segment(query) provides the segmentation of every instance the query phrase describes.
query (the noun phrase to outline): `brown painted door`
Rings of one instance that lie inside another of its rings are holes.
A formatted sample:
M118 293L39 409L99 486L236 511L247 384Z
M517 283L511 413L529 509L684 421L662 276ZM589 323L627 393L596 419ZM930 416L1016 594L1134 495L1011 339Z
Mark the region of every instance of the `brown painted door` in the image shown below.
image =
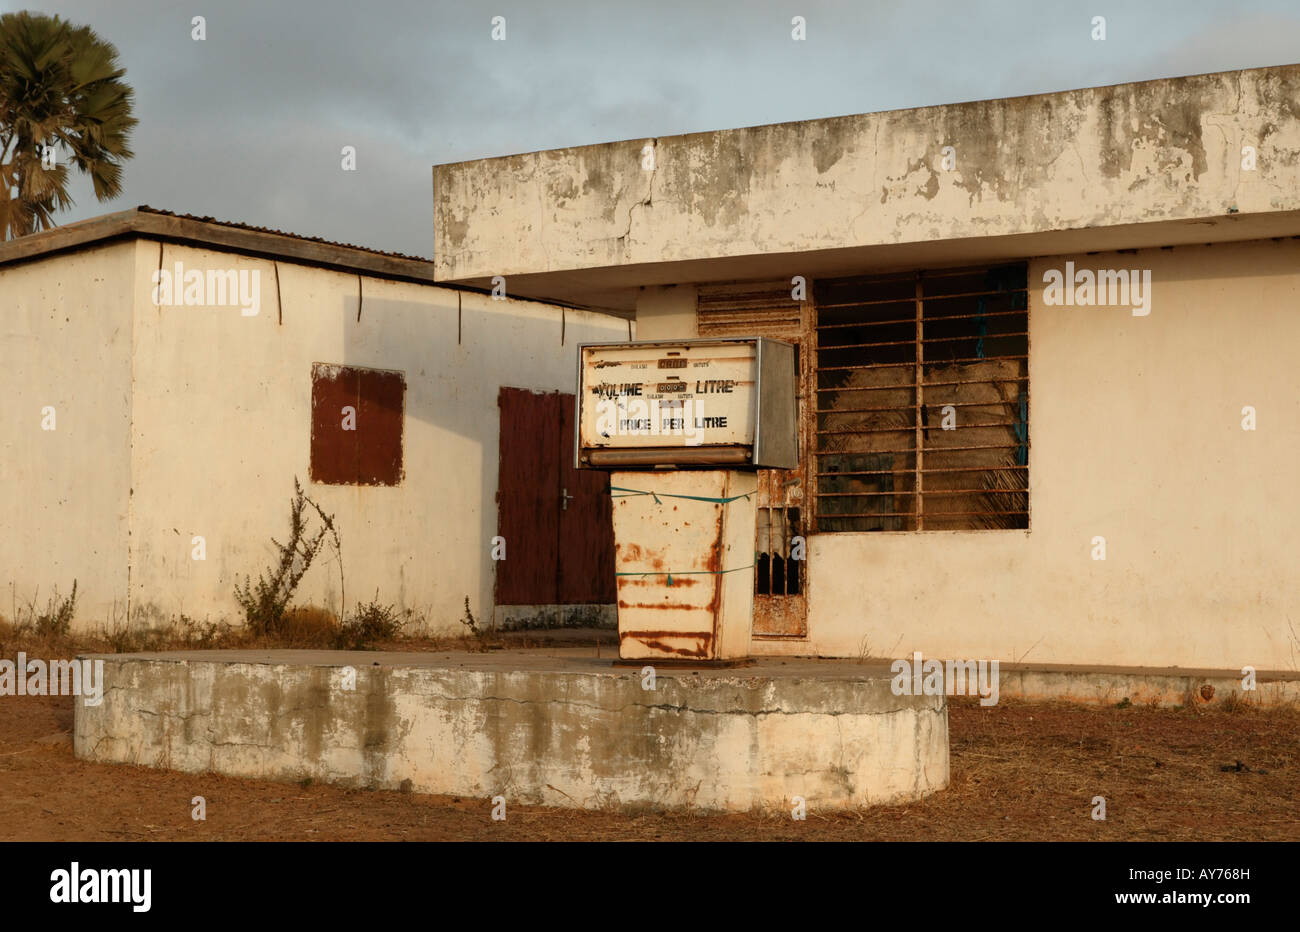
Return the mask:
M559 510L557 501L560 471L555 451L555 433L559 426L559 396L503 387L499 391L500 418L498 500L498 535L505 540L507 558L496 563L496 603L504 605L552 605L558 602L558 556Z
M608 604L616 601L612 507L609 489L609 473L603 470L577 469L574 465L574 435L575 395L559 394L560 428L557 434L560 444L557 454L560 466L559 557L558 564L558 603L563 604Z
M605 604L615 602L613 555L614 547L607 473L573 468L573 395L501 387L499 394L500 420L498 502L498 534L506 540L506 559L496 563L496 601L498 605L546 605Z

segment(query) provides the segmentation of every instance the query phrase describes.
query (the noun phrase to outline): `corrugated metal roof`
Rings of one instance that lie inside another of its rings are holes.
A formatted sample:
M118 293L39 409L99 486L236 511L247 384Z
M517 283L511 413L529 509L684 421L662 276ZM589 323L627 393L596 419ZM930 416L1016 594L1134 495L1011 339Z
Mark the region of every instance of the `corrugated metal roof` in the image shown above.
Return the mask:
M383 251L239 223L170 212L144 205L0 242L0 267L34 260L124 238L135 237L329 269L346 273L435 286L469 293L488 294L489 288L435 279L435 263L429 259ZM511 295L512 299L596 312L626 318L629 314L542 297Z
M141 205L134 209L141 212L183 219L208 224L213 224L236 229L272 234L299 240L358 250L383 256L419 262L433 262L429 258L379 250L353 244L327 240L323 238L291 233L267 227L261 227L235 221L220 220L209 216L198 216L164 210L145 205Z
M434 284L434 263L429 259L388 252L245 224L170 212L144 205L60 226L0 243L0 265L20 262L125 237L138 236L174 243L230 251L275 260L300 262L347 272Z

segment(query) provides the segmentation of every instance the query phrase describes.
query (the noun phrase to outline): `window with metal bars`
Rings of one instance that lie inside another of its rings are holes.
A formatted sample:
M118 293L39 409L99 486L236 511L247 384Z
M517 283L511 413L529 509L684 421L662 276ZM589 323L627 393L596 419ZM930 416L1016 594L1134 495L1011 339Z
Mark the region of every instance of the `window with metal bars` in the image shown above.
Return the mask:
M794 540L802 535L799 508L786 506L760 506L757 510L757 538L755 588L755 595L774 596L798 595L802 593L802 571L804 561L792 553Z
M1028 528L1028 315L1027 264L980 269L946 270L880 277L818 281L815 293L815 368L814 521L817 532Z

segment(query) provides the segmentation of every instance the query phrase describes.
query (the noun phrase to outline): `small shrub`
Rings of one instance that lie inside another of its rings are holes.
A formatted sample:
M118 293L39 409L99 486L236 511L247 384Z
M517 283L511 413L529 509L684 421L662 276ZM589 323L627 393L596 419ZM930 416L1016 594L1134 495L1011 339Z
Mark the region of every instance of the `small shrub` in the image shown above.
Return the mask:
M173 639L185 647L203 649L212 648L231 640L232 630L231 626L224 622L201 622L182 614L177 619L173 626Z
M339 646L343 649L361 650L370 648L375 642L390 641L396 637L405 623L405 619L395 612L392 605L383 605L378 600L378 591L375 597L367 606L358 603L356 612L344 621L338 637Z
M1252 703L1243 692L1233 691L1225 696L1221 704L1222 711L1232 714L1239 714L1257 711L1257 705Z
M12 621L0 618L0 636L22 640L33 638L46 641L66 639L70 633L70 627L76 611L77 591L77 582L75 578L70 594L65 598L60 598L57 588L47 602L44 610L39 610L36 605L39 590L25 606L18 607Z
M41 638L62 638L68 636L75 611L77 595L77 583L75 579L70 594L66 599L60 599L56 588L43 613L35 614L33 626L35 634Z
M142 636L142 629L119 621L105 631L103 635L111 653L133 653L141 650Z
M236 583L235 596L243 611L250 631L259 636L278 636L283 633L285 613L289 602L303 577L327 540L327 535L336 535L333 516L327 515L319 505L308 497L295 476L294 484L295 494L291 502L290 535L286 544L271 540L279 552L277 564L266 573L261 574L255 587L246 574L243 587ZM308 506L316 511L323 525L313 533L308 531L306 513Z

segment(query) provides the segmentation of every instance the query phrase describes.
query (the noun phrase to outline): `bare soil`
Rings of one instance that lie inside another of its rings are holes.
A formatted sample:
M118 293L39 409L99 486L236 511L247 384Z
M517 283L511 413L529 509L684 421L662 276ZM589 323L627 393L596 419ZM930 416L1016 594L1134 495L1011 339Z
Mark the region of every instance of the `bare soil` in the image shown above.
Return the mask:
M490 800L305 786L78 761L72 751L73 697L0 697L0 840L531 840L1299 840L1300 827L1300 715L1291 710L1198 711L1134 707L1103 709L1011 702L988 708L960 698L950 705L952 787L916 804L836 814L810 810L804 822L782 815L631 814L510 806L505 821L492 821ZM193 796L206 797L207 821L191 819ZM1106 797L1106 821L1091 818L1094 796Z

